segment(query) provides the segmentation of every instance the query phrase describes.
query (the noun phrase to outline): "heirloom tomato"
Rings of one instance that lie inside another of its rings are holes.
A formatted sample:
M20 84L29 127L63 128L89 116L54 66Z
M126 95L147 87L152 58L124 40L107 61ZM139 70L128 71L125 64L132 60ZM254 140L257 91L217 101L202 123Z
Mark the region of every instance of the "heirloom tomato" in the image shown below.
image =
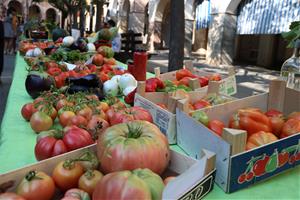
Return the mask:
M90 200L90 197L88 193L80 189L72 188L74 189L69 189L65 194L63 198L60 200Z
M290 119L283 124L285 125L283 125L280 137L282 138L287 137L289 136L300 132L300 120L294 119L296 118L292 118Z
M54 180L56 185L62 190L65 191L72 188L76 188L78 185L78 181L81 176L84 172L84 170L82 166L78 163L74 161L70 160L65 160L67 161L62 161L58 163L55 167L53 171L52 176Z
M127 122L135 120L144 120L152 123L153 121L152 116L148 110L146 110L143 108L135 106L135 107L126 108L124 109L114 113L114 114L110 120L111 125Z
M75 115L75 113L71 111L62 111L62 112L59 116L59 123L64 127L68 125L68 123L69 125L71 120Z
M74 125L79 127L84 126L82 127L86 127L88 123L87 119L80 115L76 115L74 116L73 116L69 122L68 126L69 125Z
M22 107L21 112L22 115L25 120L29 121L33 113L37 111L37 109L35 108L33 103L28 103L26 104Z
M248 137L255 133L259 132L260 131L271 132L272 130L270 119L263 113L259 109L255 108L247 108L243 109L239 109L235 114L231 116L229 123L229 128L239 129L244 130L246 130L248 134Z
M85 130L73 125L73 126L66 127L64 130L64 134L63 141L69 151L70 151L87 146L93 144L94 142L90 134Z
M107 128L99 137L97 145L97 153L99 161L101 164L102 172L107 173L122 170L132 170L138 168L149 168L154 172L160 174L164 171L168 164L170 157L169 147L167 139L165 135L163 135L157 126L149 122L137 120L131 122L118 124Z
M49 130L51 131L46 131L39 134L43 134L39 137L38 137L36 146L35 147L35 156L38 161L42 160L58 155L68 152L68 150L62 139L63 138L63 134L59 131L55 130Z
M93 111L90 107L86 106L85 107L81 109L76 112L77 115L81 115L82 116L88 120L90 120L93 114Z
M246 146L246 150L248 150L264 145L278 140L278 138L273 134L269 132L260 131L260 132L255 133L250 136L247 141Z
M37 111L31 116L30 121L31 128L36 132L39 132L49 130L53 124L53 122L52 118L43 112L39 111Z
M51 200L54 195L55 189L55 185L53 179L49 176L43 172L39 171L30 171L22 180L17 187L17 194L23 197L27 200Z
M93 194L93 200L100 200L98 199L105 200L116 199L120 200L143 199L151 199L155 200L162 199L162 193L164 188L164 184L160 176L159 176L148 169L138 169L131 171L123 171L115 172L105 175L98 183Z
M178 81L185 77L196 78L197 78L197 76L193 74L192 73L192 72L187 69L179 69L181 70L177 70L176 73L176 78Z
M91 197L93 193L97 183L102 179L103 175L100 171L96 170L87 170L80 178L78 184L78 188L86 192L87 192Z
M275 109L270 109L264 114L268 117L283 117L283 113Z
M288 119L293 119L291 118L296 119L300 121L300 112L292 112L292 113L288 115Z
M223 128L224 130L225 125L222 121L216 120L210 120L208 123L208 128L210 129L217 134L217 135L222 136Z
M87 127L87 129L93 136L97 138L99 135L109 127L109 123L105 120L99 115L93 115L91 119L88 123L86 129Z

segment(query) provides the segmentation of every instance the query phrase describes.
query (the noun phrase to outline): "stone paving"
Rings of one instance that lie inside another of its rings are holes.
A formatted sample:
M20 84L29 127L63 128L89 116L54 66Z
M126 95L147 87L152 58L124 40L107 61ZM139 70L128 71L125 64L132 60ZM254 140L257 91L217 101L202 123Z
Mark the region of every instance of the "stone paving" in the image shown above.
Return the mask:
M249 96L253 94L267 91L269 81L279 76L279 72L270 70L255 66L249 65L237 65L235 66L238 94L234 96L238 98ZM2 76L2 84L0 84L0 124L1 126L2 116L5 110L6 101L9 90L11 83L14 69L15 61L15 56L4 56L4 70ZM147 70L154 73L154 67L160 67L162 73L167 72L168 58L168 54L163 52L163 53L153 56L151 58L148 63ZM211 66L206 64L202 61L196 60L194 62L194 66L205 69L205 70L215 72L221 73L225 73L224 68L225 70L226 66Z

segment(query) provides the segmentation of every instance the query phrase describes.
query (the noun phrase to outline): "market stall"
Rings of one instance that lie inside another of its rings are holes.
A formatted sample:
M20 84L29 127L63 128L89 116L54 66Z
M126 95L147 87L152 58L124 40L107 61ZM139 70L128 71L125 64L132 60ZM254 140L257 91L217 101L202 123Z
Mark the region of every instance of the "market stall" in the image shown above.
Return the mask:
M36 136L31 129L29 124L21 116L20 111L23 105L28 102L32 101L31 97L25 91L24 81L27 74L25 61L19 54L17 57L15 70L13 80L7 102L7 106L1 126L1 134L0 156L1 162L0 173L4 173L37 162L34 155L34 148L36 141ZM225 194L217 185L212 192L206 196L206 199L237 199L254 198L252 199L261 198L274 198L274 197L282 199L297 199L299 193L290 191L298 191L299 183L299 179L298 175L300 171L300 166L295 169L287 171L271 179L242 190L229 194ZM183 151L176 145L171 145L171 149L183 153ZM286 188L288 183L288 190L282 188Z

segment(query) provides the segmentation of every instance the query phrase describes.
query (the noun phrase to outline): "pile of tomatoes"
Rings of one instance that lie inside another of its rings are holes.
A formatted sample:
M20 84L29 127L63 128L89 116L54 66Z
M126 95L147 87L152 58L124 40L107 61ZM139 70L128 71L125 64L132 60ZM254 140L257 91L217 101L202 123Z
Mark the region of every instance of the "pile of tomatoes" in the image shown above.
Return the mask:
M278 140L278 139L287 137L300 132L300 112L294 112L288 115L289 116L284 116L282 112L274 109L271 109L264 113L261 109L257 108L243 108L245 109L240 109L230 117L228 127L230 128L243 130L247 131L247 139L246 150L249 150L265 144L267 144ZM200 111L192 113L192 117L195 118L205 125L215 133L220 136L222 136L223 129L226 127L224 122L216 119L210 120L204 111Z
M100 136L96 147L97 157L93 151L88 149L82 150L83 154L78 157L61 161L55 165L50 176L42 171L29 171L23 179L19 182L15 193L5 193L0 195L0 199L10 198L32 200L50 200L55 196L56 186L59 190L60 194L64 194L63 200L72 200L76 199L80 200L99 199L152 199L161 199L163 190L166 183L176 177L167 177L164 182L160 176L165 170L169 164L170 156L168 142L166 138L154 124L146 121L137 120L124 123L117 124L105 130Z
M98 136L111 125L113 125L134 120L145 120L151 122L153 121L150 113L146 110L140 107L133 107L127 108L125 104L121 102L118 98L110 98L104 101L99 101L97 95L82 93L78 93L71 95L67 95L57 92L50 92L50 91L43 94L32 102L25 104L22 108L21 113L24 119L30 122L31 128L38 134L37 141L35 148L35 155L38 160L42 160L74 150L94 143ZM63 130L57 130L60 126Z
M191 79L198 79L199 83L200 86L203 87L207 86L210 80L211 81L219 81L222 79L220 74L216 73L209 76L198 76L192 73L190 70L186 69L181 69L176 71L176 80L173 82L177 85L184 85L188 87Z

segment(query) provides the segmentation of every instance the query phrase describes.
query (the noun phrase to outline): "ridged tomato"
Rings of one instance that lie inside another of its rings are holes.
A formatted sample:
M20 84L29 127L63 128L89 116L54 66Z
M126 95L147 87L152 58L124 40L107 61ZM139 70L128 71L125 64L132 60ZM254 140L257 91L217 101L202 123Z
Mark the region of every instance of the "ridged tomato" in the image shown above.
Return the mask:
M246 150L249 150L272 142L278 140L278 138L273 134L269 132L268 132L261 131L251 135L248 139L246 145Z
M100 135L97 145L97 153L99 161L101 164L102 172L107 173L123 170L131 170L139 168L149 168L154 172L160 174L164 171L168 164L170 157L169 146L166 137L161 132L157 126L149 122L137 120L131 122L114 125L106 129L104 133Z

